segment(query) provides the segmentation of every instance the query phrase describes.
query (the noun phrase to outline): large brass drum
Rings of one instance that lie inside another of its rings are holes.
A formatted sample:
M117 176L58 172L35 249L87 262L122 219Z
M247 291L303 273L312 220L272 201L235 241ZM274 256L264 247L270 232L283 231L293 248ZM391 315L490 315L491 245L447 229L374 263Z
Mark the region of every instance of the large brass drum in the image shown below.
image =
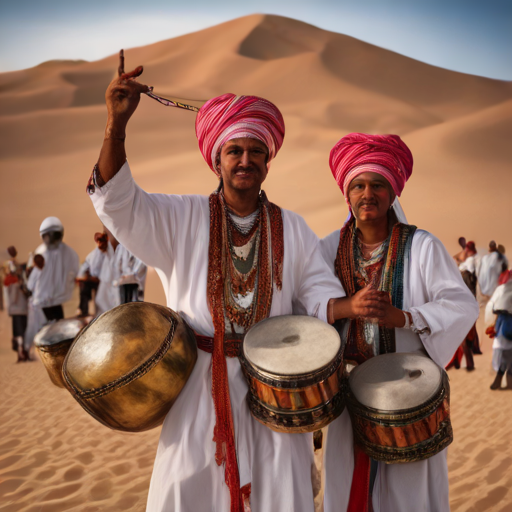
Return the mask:
M84 329L76 339L64 362L63 373L66 384L74 397L85 410L104 425L117 430L135 432L144 431L160 425L184 386L194 367L197 357L197 347L194 333L176 313L166 307L144 302L137 302L122 305L104 313Z
M38 332L34 338L34 344L53 384L59 387L65 388L62 372L63 363L71 345L77 335L85 325L85 320L78 318L71 318L57 321L46 325Z
M351 417L355 441L360 445L367 455L378 461L390 463L412 462L426 459L438 453L449 445L453 439L449 408L449 384L446 372L426 356L415 353L391 353L373 357L352 370L349 377L347 397L347 407Z

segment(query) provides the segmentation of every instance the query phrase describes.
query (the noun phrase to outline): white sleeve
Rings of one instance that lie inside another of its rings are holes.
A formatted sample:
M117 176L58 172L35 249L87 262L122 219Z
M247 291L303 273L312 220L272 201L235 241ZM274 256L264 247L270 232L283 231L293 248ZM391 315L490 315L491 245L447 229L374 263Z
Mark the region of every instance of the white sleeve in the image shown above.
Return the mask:
M99 218L125 248L147 265L169 272L173 269L173 261L176 250L175 244L178 230L187 231L192 238L197 231L201 216L199 210L209 203L201 196L184 196L147 193L136 184L126 161L118 173L102 187L96 186L91 198Z
M302 218L297 216L299 229L294 237L296 242L294 248L296 256L299 262L298 269L298 286L295 293L294 301L296 310L305 312L310 316L314 316L327 322L327 305L330 299L344 297L345 293L339 280L328 266L321 253L319 239Z
M433 360L443 367L447 364L479 316L479 309L477 301L463 281L460 273L455 263L442 244L436 237L429 234L419 249L419 281L415 286L422 286L427 298L427 302L409 309L412 315L415 328L428 330L419 335L425 348Z

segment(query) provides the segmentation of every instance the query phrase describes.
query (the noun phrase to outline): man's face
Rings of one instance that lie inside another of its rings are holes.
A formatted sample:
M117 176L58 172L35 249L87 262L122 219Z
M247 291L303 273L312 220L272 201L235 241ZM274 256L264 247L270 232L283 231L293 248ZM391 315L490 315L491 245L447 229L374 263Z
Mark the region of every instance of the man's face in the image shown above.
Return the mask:
M59 246L61 242L63 237L63 233L60 231L51 231L42 235L42 239L45 245L49 248L55 248Z
M348 195L353 214L358 221L368 221L377 220L387 216L387 213L394 199L394 194L388 181L382 176L376 173L370 172L366 172L356 177L349 185L349 193Z
M250 138L241 138L228 141L222 148L220 154L220 163L221 175L226 189L241 191L257 188L259 190L268 173L267 167L268 153L268 149L265 144L258 140Z

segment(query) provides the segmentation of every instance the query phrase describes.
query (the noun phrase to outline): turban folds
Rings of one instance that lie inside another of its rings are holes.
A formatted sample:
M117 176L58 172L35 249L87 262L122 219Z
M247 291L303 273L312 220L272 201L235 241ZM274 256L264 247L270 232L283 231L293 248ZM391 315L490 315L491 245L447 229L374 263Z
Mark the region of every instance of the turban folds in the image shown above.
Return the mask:
M374 135L359 133L351 133L341 139L331 150L329 164L333 175L348 203L348 191L350 182L359 175L365 172L374 172L383 176L390 184L396 196L400 196L406 182L412 174L413 158L409 149L398 135Z
M216 165L216 158L222 147L227 141L237 138L251 138L259 140L267 146L269 153L268 163L274 158L281 147L283 142L285 128L283 118L278 108L271 102L262 98L254 96L238 96L228 93L210 100L201 107L196 119L196 135L198 139L200 151L208 165L219 176L220 172Z

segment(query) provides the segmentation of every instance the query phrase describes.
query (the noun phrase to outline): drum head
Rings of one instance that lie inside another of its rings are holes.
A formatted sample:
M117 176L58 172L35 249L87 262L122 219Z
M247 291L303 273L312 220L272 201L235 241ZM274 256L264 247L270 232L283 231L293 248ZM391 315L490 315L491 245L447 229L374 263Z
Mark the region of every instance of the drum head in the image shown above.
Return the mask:
M45 326L38 332L34 338L34 343L36 347L49 347L65 341L73 340L78 334L85 324L83 320L75 318L70 318L51 323Z
M245 358L253 365L266 372L277 375L298 375L311 373L329 365L335 358L341 347L341 340L335 328L316 318L307 316L286 315L266 319L253 326L247 333L244 339L243 347Z
M436 394L442 383L443 370L428 357L414 353L392 353L374 357L366 361L352 370L349 379L350 390L361 405L382 411L396 411L414 408L420 406Z

